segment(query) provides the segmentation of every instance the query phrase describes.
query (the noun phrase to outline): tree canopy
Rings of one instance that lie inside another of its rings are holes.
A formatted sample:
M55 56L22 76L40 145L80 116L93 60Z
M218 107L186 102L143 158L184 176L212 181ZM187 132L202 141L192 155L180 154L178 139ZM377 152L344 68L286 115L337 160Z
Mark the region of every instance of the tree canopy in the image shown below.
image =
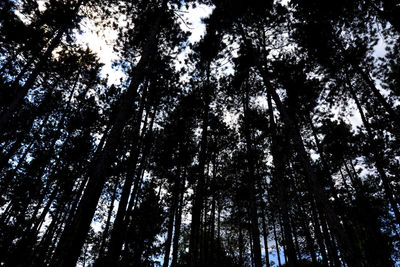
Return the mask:
M53 0L2 0L0 4L0 266L122 266L200 267L205 266L259 267L286 266L394 266L400 262L400 88L400 4L395 0L290 0L286 1L238 0L137 0L133 1ZM94 50L93 40L82 41L89 31L101 38L116 35L112 47L115 56L112 62L101 52ZM199 40L190 41L191 31L196 30L187 20L198 10L207 6L212 12L201 20L206 30ZM108 63L121 77L117 82L106 69Z

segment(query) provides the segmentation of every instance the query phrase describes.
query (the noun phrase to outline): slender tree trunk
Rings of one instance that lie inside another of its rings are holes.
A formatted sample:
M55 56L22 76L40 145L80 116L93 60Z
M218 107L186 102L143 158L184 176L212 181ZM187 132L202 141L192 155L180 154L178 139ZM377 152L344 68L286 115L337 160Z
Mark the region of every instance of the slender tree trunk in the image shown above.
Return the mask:
M276 126L274 119L272 103L270 94L268 94L267 98L269 113L270 124L272 144L271 145L271 152L273 159L274 168L273 172L273 176L274 182L277 186L277 192L279 199L279 209L282 219L283 223L284 235L284 242L286 249L286 253L285 253L288 258L287 265L290 266L294 266L297 261L295 253L295 250L291 233L289 214L288 195L287 189L289 186L287 178L285 175L284 170L285 166L284 165L287 161L287 157L282 142L279 141L278 138Z
M207 224L208 218L207 220L208 210L208 194L203 197L204 198L202 206L203 206L202 218L200 228L201 226L200 239L200 266L206 266L207 258L208 254L207 253L207 246L208 238L207 233L208 233L207 229L208 223ZM205 178L205 191L210 183L209 180L209 175L206 175ZM206 167L205 174L209 174L210 166L210 162L207 162Z
M244 250L243 239L243 235L242 230L241 223L239 223L239 241L238 239L239 243L238 245L239 253L239 266L243 266L244 264Z
M388 114L391 120L398 126L400 126L400 118L396 111L393 108L387 101L376 86L375 83L368 72L362 69L360 63L356 62L353 56L349 54L343 45L342 41L336 36L334 36L334 41L339 47L343 55L346 59L360 76L364 82L380 103Z
M167 234L167 238L165 242L165 251L163 267L168 267L169 265L170 255L173 236L174 219L178 210L179 198L180 192L180 188L181 166L178 166L178 168L175 179L173 192L172 193L172 198L171 205L169 209L169 213Z
M203 89L203 97L202 132L199 156L198 170L199 170L197 183L194 194L194 202L192 208L192 217L190 237L189 251L190 257L190 267L199 267L199 255L200 233L201 215L203 207L204 196L205 178L206 157L207 153L209 116L210 92L210 86L209 81ZM208 63L207 75L207 82L209 80L209 65Z
M293 142L299 158L302 164L307 177L312 187L311 189L318 202L321 203L330 225L331 226L336 237L340 244L341 251L342 251L347 263L352 266L358 266L357 254L356 254L348 236L339 221L338 217L332 207L319 181L310 162L310 158L304 147L303 141L298 128L289 116L288 112L282 103L280 98L270 83L269 78L265 70L261 67L258 68L263 78L263 80L268 92L273 99L284 121L288 128L288 133Z
M307 245L312 260L313 266L317 266L317 258L314 243L313 239L310 232L308 222L306 217L305 217L307 214L300 204L298 205L301 215L301 225L303 229L304 232Z
M311 208L311 212L313 227L316 238L319 248L320 253L322 258L322 262L324 266L330 266L328 263L328 259L326 249L326 247L323 240L323 236L321 231L321 227L318 216L318 213L315 207L313 199L311 199L311 204L310 202Z
M278 238L276 230L276 221L274 221L273 226L273 232L275 243L277 255L278 262L278 266L280 267L282 266L281 261L280 253L279 244Z
M216 248L215 235L215 231L216 209L216 200L218 192L216 191L217 175L217 169L216 154L218 154L214 152L213 161L213 175L211 185L212 198L211 205L210 227L209 236L210 239L208 249L207 247L207 251L208 259L207 266L215 266L215 256L214 258Z
M269 251L268 238L268 231L265 216L264 207L262 210L262 227L264 243L265 259L266 263L266 267L270 267Z
M319 217L321 224L323 234L328 252L328 255L330 259L331 266L341 266L340 260L339 259L338 250L337 248L334 240L332 240L326 221L326 217L323 212L320 204L318 203L314 203L315 199L312 199L312 205L316 206Z
M178 257L179 241L181 229L181 226L182 212L184 204L184 197L185 181L184 177L180 183L180 187L179 191L180 195L179 194L178 210L175 215L175 227L174 232L173 245L172 258L171 267L177 267Z
M134 129L132 135L133 141L131 145L130 157L128 160L128 170L122 190L121 196L118 204L118 208L115 220L114 219L113 227L109 244L106 258L100 260L105 260L105 262L97 262L96 265L100 267L102 263L109 266L117 264L121 249L122 245L123 235L125 231L126 223L126 219L127 207L129 198L131 191L132 185L134 181L135 176L139 154L140 139L143 139L144 132L140 137L140 130L141 124L146 98L146 87L145 87L142 94L141 101L139 109L138 114L135 115L134 126L133 124ZM144 121L147 123L147 120Z
M78 259L83 244L89 229L99 199L107 177L112 162L117 154L116 148L121 134L127 122L132 115L132 105L136 98L137 94L137 89L144 79L147 71L151 64L152 58L157 53L157 36L160 29L161 17L161 13L156 20L149 34L148 42L145 46L140 60L133 72L133 77L125 95L121 98L119 111L116 117L103 150L97 153L93 162L87 187L82 198L74 218L71 224L67 226L62 235L54 257L55 264L60 267L74 266ZM166 1L164 0L162 9L166 9Z
M298 261L301 261L302 257L300 247L298 238L298 234L296 230L294 228L294 223L292 218L291 223L291 231L293 234L294 239L295 243L295 251L296 257Z
M247 174L246 184L248 189L250 199L249 200L249 214L251 222L251 235L253 243L254 261L255 267L262 267L262 261L260 241L259 218L258 217L257 193L256 185L257 183L255 175L255 167L252 144L251 136L249 126L249 120L248 116L249 108L249 98L248 85L246 85L246 91L243 97L244 121L245 126L244 126L246 146L247 168L248 173Z
M283 242L282 241L283 252L284 256L285 264L288 264L288 256L287 245L285 243L285 230L283 226L282 219L280 215L280 213L278 217L279 221L280 233L281 238Z
M3 111L0 115L0 132L4 132L9 122L14 114L20 107L30 88L31 89L41 72L43 68L51 57L51 55L55 49L60 43L64 34L68 31L70 25L66 24L60 28L55 36L51 41L49 45L43 54L38 58L38 62L33 70L27 79L23 86L19 87L19 80L22 76L14 81L14 88L17 88L15 96L13 99ZM77 14L81 5L84 0L80 0L75 6L73 11L75 15Z
M385 195L388 200L395 215L396 221L400 227L400 213L397 202L394 197L393 191L390 184L389 179L383 167L382 159L383 155L379 153L376 144L375 139L374 141L372 130L368 121L365 116L364 112L352 85L351 85L350 81L347 82L351 94L355 102L365 128L367 131L367 136L370 142L372 149L372 157L375 162L375 166L381 178L382 183Z
M102 239L99 251L98 259L99 258L101 259L104 255L106 244L107 239L109 234L109 230L111 225L111 220L114 207L114 203L116 199L117 195L118 187L118 183L115 181L114 187L112 195L110 202L110 204L104 230L102 234Z
M171 205L169 212L168 224L167 231L167 238L164 244L165 250L164 258L163 267L167 267L169 266L169 262L171 249L172 238L173 230L174 219L175 213L175 209L174 205Z

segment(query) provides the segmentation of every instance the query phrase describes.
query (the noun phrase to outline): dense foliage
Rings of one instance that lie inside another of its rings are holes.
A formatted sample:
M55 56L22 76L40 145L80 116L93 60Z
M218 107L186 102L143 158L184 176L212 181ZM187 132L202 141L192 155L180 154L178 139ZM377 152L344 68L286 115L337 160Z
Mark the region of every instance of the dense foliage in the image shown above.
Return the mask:
M294 0L284 1L262 0L119 0L1 0L0 5L0 266L192 266L393 266L400 261L400 5L397 0ZM103 71L102 54L97 54L79 41L85 24L100 34L118 34L113 48L118 57L112 64L125 75L114 85ZM211 7L212 13L202 21L206 27L205 35L197 42L189 42L190 26L185 21L187 10L195 10L198 5Z

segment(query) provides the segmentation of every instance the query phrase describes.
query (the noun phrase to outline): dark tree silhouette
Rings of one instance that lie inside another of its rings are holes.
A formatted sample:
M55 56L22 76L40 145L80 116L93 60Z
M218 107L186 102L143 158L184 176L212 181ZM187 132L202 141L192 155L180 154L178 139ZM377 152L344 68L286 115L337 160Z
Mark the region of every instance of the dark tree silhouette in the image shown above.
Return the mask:
M400 75L400 36L399 3L394 0L319 1L315 0L265 1L257 0L137 0L133 1L51 0L47 1L3 0L0 4L0 266L193 266L255 266L397 266L400 260L400 145ZM112 44L116 59L110 63L101 52L96 53L81 41L89 31L101 37L117 36ZM205 26L205 33L194 43L188 37L197 25L189 24L193 10L205 10L206 5L211 13L200 22ZM112 85L103 62L124 75Z

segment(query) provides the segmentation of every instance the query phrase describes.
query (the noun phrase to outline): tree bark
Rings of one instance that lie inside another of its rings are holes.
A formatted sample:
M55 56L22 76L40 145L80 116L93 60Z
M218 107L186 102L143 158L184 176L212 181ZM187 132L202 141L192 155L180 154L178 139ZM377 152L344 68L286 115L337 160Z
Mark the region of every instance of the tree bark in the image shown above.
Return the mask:
M112 162L117 154L116 148L121 134L127 122L132 117L132 107L137 95L137 89L144 79L147 71L151 64L152 58L157 53L157 36L160 29L161 17L159 15L149 34L148 42L144 47L140 61L134 69L132 80L126 92L122 97L120 103L120 108L109 134L108 139L103 149L97 153L93 162L87 187L79 204L78 209L71 224L66 227L62 235L54 257L55 264L60 267L74 266L78 259L82 247L87 234L94 214ZM162 5L165 8L166 3Z
M111 219L114 207L114 203L116 199L117 195L118 184L119 183L115 182L113 191L111 199L107 217L104 230L102 234L102 239L100 247L99 252L98 258L102 258L104 255L106 244L107 239L109 234L109 230L111 223Z
M180 187L179 191L180 195L179 194L178 210L175 215L175 223L174 232L173 245L172 258L171 267L177 267L178 257L179 241L181 229L181 226L182 212L184 204L184 198L185 180L183 177L183 179L180 183Z
M342 53L345 58L359 75L370 90L372 92L388 114L391 120L398 126L400 126L400 118L396 111L393 108L387 101L376 86L370 75L367 71L363 70L359 63L355 61L355 59L348 53L338 36L334 36L334 41L339 47Z
M167 238L165 242L165 251L163 267L168 267L170 258L171 247L173 236L174 219L178 211L178 207L180 195L180 180L181 174L180 172L181 166L178 166L177 172L176 174L172 196L171 205L169 209L168 227L167 234Z
M3 111L0 115L0 132L4 132L7 126L15 112L19 109L25 97L28 93L29 89L31 89L41 72L43 68L50 58L52 53L55 49L60 43L64 34L69 30L70 26L66 24L60 28L55 36L51 41L49 45L43 54L39 57L38 62L33 70L22 87L19 86L19 78L14 82L13 87L16 88L16 92L15 96L11 102L5 107ZM75 6L73 12L76 16L83 1L84 0L80 0Z
M288 134L293 142L300 161L301 161L307 178L312 186L311 190L319 203L322 205L324 212L335 235L340 244L340 248L347 263L352 266L359 266L356 254L347 234L340 223L338 218L335 212L329 203L329 201L316 175L310 162L310 158L305 149L299 130L296 125L289 116L286 109L282 103L280 98L270 83L269 78L266 72L259 63L258 66L268 92L273 99L278 109L283 120L288 128Z
M297 262L294 245L291 233L290 221L289 216L288 194L287 189L289 185L287 178L284 173L285 165L287 162L287 156L281 140L278 139L277 131L273 113L272 103L270 94L268 94L267 99L268 104L270 125L271 137L272 140L271 145L271 152L273 159L274 168L273 173L273 177L274 181L277 186L279 202L279 209L282 219L283 223L284 235L284 242L286 249L286 255L288 259L287 264L289 266L294 266Z
M361 105L352 85L349 80L347 83L351 94L355 102L365 128L367 132L367 136L370 142L372 149L372 157L375 162L375 166L381 178L382 183L385 195L388 200L395 215L396 221L400 227L400 213L397 202L394 197L393 191L390 184L389 179L383 167L382 159L383 155L380 154L377 149L375 139L374 141L372 130L368 121L365 115Z
M190 267L199 267L199 253L200 233L201 215L203 207L204 194L205 180L205 173L207 151L208 137L209 113L210 94L209 81L203 89L203 97L202 132L199 156L198 171L198 179L194 195L192 210L192 217L190 237L189 251L190 257ZM207 81L209 78L209 72L207 69Z
M247 167L247 174L246 185L248 189L250 199L249 200L249 214L251 222L251 235L253 244L254 262L254 267L262 267L262 261L260 239L258 208L256 196L258 195L256 185L257 183L255 175L255 165L253 156L253 152L251 136L249 126L249 119L248 115L249 105L249 89L247 83L245 91L243 98L244 120L244 126L246 147Z
M279 246L278 237L276 231L276 221L274 221L273 226L273 231L275 243L277 255L278 262L278 266L280 267L282 266L281 261L280 251Z
M146 100L146 85L142 94L141 101L138 113L139 114L135 114L134 127L132 135L133 143L132 141L131 147L130 156L128 160L128 169L126 176L118 206L116 217L113 223L113 228L112 230L107 254L105 259L100 259L96 264L98 267L104 264L109 266L117 264L120 254L122 245L123 235L125 231L126 223L126 219L127 207L130 194L134 178L139 179L135 176L139 154L140 128L141 123L144 109L144 104ZM105 263L100 261L105 260ZM144 134L142 133L142 139Z

